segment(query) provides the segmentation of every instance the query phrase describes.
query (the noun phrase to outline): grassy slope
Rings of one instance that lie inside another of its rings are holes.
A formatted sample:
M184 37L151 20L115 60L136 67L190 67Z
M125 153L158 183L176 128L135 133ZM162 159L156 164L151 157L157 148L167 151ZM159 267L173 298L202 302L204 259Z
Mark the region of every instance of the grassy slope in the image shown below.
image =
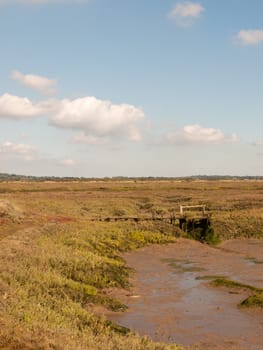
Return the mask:
M162 243L174 241L173 230L170 225L146 223L115 223L92 222L88 218L112 215L150 215L153 209L167 213L173 206L176 210L180 204L205 203L213 210L213 222L217 234L223 238L231 238L237 236L262 236L262 212L263 186L261 182L131 182L48 183L0 183L1 202L13 205L16 210L0 215L0 248L1 289L0 310L0 348L9 349L169 349L176 349L176 345L165 345L155 344L147 339L138 337L92 314L92 305L101 305L113 310L122 310L125 306L107 296L106 290L111 287L128 288L128 270L119 256L122 251L135 249L149 243Z
M56 345L58 349L65 349L65 343L71 350L77 346L92 349L116 349L116 341L120 349L126 349L129 342L132 349L143 349L147 340L140 340L134 336L123 337L122 334L126 334L126 330L111 324L94 315L91 311L93 306L99 304L113 310L120 310L124 308L118 301L108 297L103 291L109 287L128 288L128 272L123 262L116 254L123 250L139 247L147 242L164 242L172 239L162 237L159 233L132 230L128 231L116 225L98 225L94 223L79 227L73 224L65 225L47 225L40 229L29 229L17 233L15 248L5 249L5 257L2 257L1 286L4 293L4 302L1 308L3 319L7 316L10 320L10 328L2 331L0 347L12 348L13 335L10 339L10 329L22 329L24 337L28 332L28 339L36 337L36 344L38 340L46 343L45 348L49 348L48 343ZM149 349L159 348L148 343ZM34 349L42 349L41 345L34 345ZM39 334L45 339L40 340ZM8 242L7 239L1 242Z

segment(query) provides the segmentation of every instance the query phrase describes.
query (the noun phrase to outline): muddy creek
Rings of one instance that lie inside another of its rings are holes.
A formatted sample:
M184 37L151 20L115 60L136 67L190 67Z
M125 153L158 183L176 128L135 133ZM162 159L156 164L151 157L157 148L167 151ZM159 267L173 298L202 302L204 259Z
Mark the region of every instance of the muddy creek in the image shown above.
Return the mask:
M238 240L228 241L215 248L194 241L179 239L177 243L165 245L153 245L124 255L127 265L135 270L131 282L133 286L132 291L122 296L117 296L130 308L126 312L107 315L111 320L143 335L148 335L154 340L166 342L173 342L184 345L189 349L197 349L197 344L202 349L234 349L263 350L263 309L240 309L237 305L249 295L246 291L235 290L235 291L220 287L211 287L208 276L222 276L238 282L251 285L263 289L263 241L255 240Z

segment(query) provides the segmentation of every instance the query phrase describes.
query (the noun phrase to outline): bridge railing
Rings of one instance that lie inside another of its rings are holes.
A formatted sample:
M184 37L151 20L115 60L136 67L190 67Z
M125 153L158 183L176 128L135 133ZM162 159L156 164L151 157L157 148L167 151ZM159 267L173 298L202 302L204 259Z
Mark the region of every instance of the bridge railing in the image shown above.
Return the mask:
M206 205L180 205L180 214L181 216L185 215L184 213L186 209L199 209L201 210L203 215L205 216L206 212Z

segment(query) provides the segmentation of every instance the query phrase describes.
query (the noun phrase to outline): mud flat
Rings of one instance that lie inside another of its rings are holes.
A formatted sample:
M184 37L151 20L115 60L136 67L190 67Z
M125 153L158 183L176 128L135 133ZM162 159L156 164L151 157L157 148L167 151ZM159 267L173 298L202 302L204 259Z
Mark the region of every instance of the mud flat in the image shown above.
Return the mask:
M197 349L197 344L202 349L220 349L263 350L263 308L257 308L249 309L237 307L248 295L248 291L242 289L232 290L226 287L220 288L211 286L211 280L217 276L222 276L231 280L263 289L263 241L257 240L235 240L225 242L216 248L210 247L191 240L180 239L174 244L149 246L132 253L128 253L124 255L127 265L135 270L131 281L133 288L131 292L117 296L130 307L127 312L107 315L112 321L138 332L142 335L148 335L155 340L182 344L189 349Z

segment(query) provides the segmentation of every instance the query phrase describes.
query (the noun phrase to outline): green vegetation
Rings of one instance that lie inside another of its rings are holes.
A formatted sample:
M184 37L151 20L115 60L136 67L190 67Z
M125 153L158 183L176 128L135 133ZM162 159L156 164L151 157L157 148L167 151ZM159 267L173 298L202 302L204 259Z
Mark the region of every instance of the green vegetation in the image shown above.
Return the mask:
M251 308L252 307L259 307L263 308L263 292L260 292L254 295L250 296L242 302L241 302L240 306Z
M230 280L226 278L222 278L218 277L213 280L212 285L219 287L221 286L233 289L241 289L255 292L259 292L262 291L262 290L255 287L237 282Z
M216 277L211 283L213 286L218 287L225 287L231 289L238 289L254 293L239 304L242 307L259 307L263 308L263 289L233 281L223 277Z
M203 276L198 276L197 275L196 280L214 280L219 278L222 279L226 279L226 277L225 276L209 275L201 275Z
M1 290L5 291L0 310L0 321L8 319L10 323L8 329L6 323L0 332L0 348L11 349L79 349L146 349L179 349L174 345L166 345L156 344L145 338L140 338L122 327L116 325L97 315L95 311L98 305L114 311L123 311L126 307L117 300L108 296L107 290L114 288L129 288L128 269L119 255L121 252L137 248L149 243L163 243L175 241L173 236L162 235L157 231L146 231L137 226L127 227L110 223L93 223L75 224L47 224L41 229L29 229L21 231L17 234L15 248L6 249L5 256L1 256ZM15 336L10 336L10 329L17 330Z
M112 289L129 289L129 271L121 257L121 253L139 248L148 244L174 242L177 236L185 235L178 227L162 221L117 222L102 222L100 218L128 216L153 218L153 215L169 216L171 212L179 213L179 204L206 204L211 215L212 225L207 233L208 241L214 243L215 236L221 239L240 237L262 237L263 218L262 214L263 202L263 190L262 181L211 181L163 179L121 179L121 181L107 179L90 181L52 178L33 181L33 179L2 177L0 190L0 349L23 349L46 350L50 349L131 350L150 349L161 350L179 349L176 345L158 344L135 334L106 320L98 310L122 311L126 306L110 296ZM252 295L244 303L248 305L262 305L262 291L251 290ZM184 269L194 269L195 266L185 264Z
M219 238L215 235L213 227L209 226L212 225L209 223L207 227L205 223L204 226L190 228L190 230L188 230L187 235L190 238L194 239L203 243L207 243L211 245L215 245L219 243L220 242Z
M165 258L167 259L162 259L162 262L167 263L171 268L176 269L176 271L181 273L190 272L197 272L205 270L205 269L198 266L195 266L195 263L188 260L181 260L170 258Z

